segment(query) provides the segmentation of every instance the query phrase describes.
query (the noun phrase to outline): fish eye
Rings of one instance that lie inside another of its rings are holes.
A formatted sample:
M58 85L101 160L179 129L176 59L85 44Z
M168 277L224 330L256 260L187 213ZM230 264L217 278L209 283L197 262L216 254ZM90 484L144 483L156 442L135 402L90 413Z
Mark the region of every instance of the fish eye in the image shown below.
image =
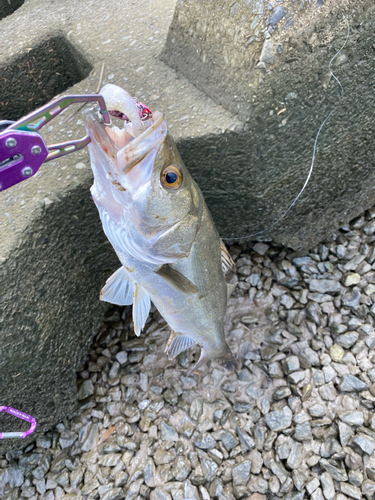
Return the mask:
M161 182L164 187L169 189L176 190L181 186L183 179L182 173L178 167L174 165L170 165L162 169L161 176Z

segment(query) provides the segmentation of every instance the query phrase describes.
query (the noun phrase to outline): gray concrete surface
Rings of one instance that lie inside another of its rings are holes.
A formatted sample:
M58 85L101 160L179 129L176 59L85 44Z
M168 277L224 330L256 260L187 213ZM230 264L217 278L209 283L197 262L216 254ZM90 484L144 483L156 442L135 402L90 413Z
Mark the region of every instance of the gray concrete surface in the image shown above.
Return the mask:
M337 109L322 130L319 140L314 171L307 189L298 203L283 221L260 237L267 237L296 248L309 248L325 238L331 231L369 207L375 200L374 131L374 48L375 8L372 0L271 1L253 0L204 0L193 2L181 0L177 5L162 59L225 108L239 116L246 124L246 131L226 134L218 141L197 141L199 156L188 162L200 182L221 234L234 237L253 234L269 226L282 215L302 188L311 164L314 141L319 127L333 108ZM340 101L340 88L329 73L329 62L345 40L347 29L343 13L350 23L350 38L345 48L333 64L332 68L346 91ZM202 161L210 150L209 161Z
M99 292L105 281L118 266L117 258L103 235L99 218L89 192L92 181L88 152L83 151L43 166L36 176L11 189L0 194L0 404L10 405L33 415L38 421L40 430L49 428L76 408L76 369L85 357L87 349L103 318L105 307L99 300ZM0 118L17 118L28 111L35 86L41 88L31 105L44 103L54 96L54 84L60 93L87 93L96 91L103 60L105 64L103 83L110 82L122 85L152 108L162 110L176 139L198 138L210 134L217 137L224 130L239 126L239 121L157 59L165 41L175 5L174 0L125 2L27 0L21 8L1 21L0 91ZM75 110L68 110L43 133L48 144L85 134L79 113L69 120ZM69 89L65 87L89 72L91 66L95 71L89 76ZM20 441L0 441L0 450L20 444ZM14 420L4 427L23 426ZM19 69L19 62L27 71L22 74ZM51 75L51 68L60 75Z

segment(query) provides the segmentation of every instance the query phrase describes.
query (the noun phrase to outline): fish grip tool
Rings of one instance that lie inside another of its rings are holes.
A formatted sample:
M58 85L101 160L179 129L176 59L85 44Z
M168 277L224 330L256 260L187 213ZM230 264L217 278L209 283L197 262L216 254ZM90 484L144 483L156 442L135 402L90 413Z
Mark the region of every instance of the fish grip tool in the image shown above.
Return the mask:
M88 94L86 95L69 95L56 99L32 112L15 122L6 120L0 121L0 191L7 189L36 174L42 164L83 148L91 141L89 135L77 140L72 140L47 146L38 131L72 104L94 102L99 103L99 110L106 124L110 124L110 118L103 96L96 94Z
M13 438L25 438L34 432L36 428L37 424L36 420L31 416L25 413L11 407L4 406L0 406L0 413L5 412L18 418L26 421L32 424L28 431L22 432L0 432L0 439Z

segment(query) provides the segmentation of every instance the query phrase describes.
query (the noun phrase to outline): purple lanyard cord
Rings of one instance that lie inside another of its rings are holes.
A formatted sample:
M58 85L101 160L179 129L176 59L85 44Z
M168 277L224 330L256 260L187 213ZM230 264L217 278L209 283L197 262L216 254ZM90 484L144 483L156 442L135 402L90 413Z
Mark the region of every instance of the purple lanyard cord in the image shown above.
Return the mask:
M11 407L0 406L0 413L4 411L9 414L26 421L32 424L29 430L25 432L6 432L0 433L0 439L11 438L24 438L28 436L33 433L36 428L37 424L36 420L31 416L18 410Z

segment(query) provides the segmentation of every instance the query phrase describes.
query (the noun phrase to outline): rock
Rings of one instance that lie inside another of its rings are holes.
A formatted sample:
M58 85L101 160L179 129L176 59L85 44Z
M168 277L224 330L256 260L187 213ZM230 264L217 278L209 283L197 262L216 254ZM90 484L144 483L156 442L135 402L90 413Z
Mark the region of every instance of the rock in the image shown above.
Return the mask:
M283 367L286 374L290 374L291 373L299 370L300 368L300 364L299 360L297 356L290 356L283 360Z
M331 475L332 478L337 481L347 481L348 479L345 469L341 469L337 466L333 465L327 460L323 458L319 461L320 466Z
M342 446L346 446L350 440L354 433L353 429L348 425L342 422L338 422L338 424L340 440Z
M351 425L363 425L364 421L363 412L361 411L343 411L345 412L340 412L339 415L340 420L346 424Z
M91 479L82 487L80 491L81 491L82 495L87 495L91 493L96 489L98 488L99 484L98 480L96 478L92 478L94 479Z
M322 399L326 401L334 401L336 398L336 393L335 388L334 388L332 383L329 383L319 387L319 393Z
M373 455L372 454L375 449L375 440L369 436L368 436L364 434L357 434L352 440L352 444L358 446L361 450L369 455Z
M203 398L199 397L196 397L192 402L190 408L190 417L195 420L199 420L203 412Z
M249 479L250 475L251 466L251 462L250 460L246 460L241 463L235 466L232 471L233 482L235 485L239 485L246 484Z
M77 398L78 400L82 400L85 399L90 396L94 393L94 387L92 382L90 379L84 381L78 391Z
M163 421L160 428L161 432L161 439L165 441L178 441L179 437L178 433L169 425L164 421Z
M101 498L101 500L119 500L125 498L125 496L122 488L114 488L105 493Z
M78 437L79 436L75 433L71 431L63 431L60 435L60 437L59 442L62 449L68 448L69 447L75 442Z
M251 474L259 474L261 470L263 464L263 460L262 456L259 452L258 450L253 449L247 456L251 462Z
M308 409L309 414L313 417L320 417L324 416L326 409L324 408L326 407L321 404L316 403Z
M361 487L364 477L361 471L357 470L350 470L348 475L349 479L349 482L355 486L360 487Z
M158 448L155 453L153 457L154 461L156 465L164 465L174 461L176 454L174 447L169 450L164 450L160 448Z
M11 488L14 489L19 487L23 484L24 478L24 476L22 472L19 467L11 466L9 472L9 483ZM44 476L45 472L43 471L42 471ZM34 475L33 473L34 477L37 477Z
M254 404L253 403L249 403L242 401L238 401L233 404L233 410L238 413L246 413L250 411L254 406Z
M286 482L288 478L288 473L281 462L275 461L272 457L269 461L269 464L272 471L275 474L282 484Z
M128 359L128 355L126 351L121 351L116 354L116 358L120 365L125 365Z
M352 331L354 332L349 332L339 336L336 339L336 343L346 349L348 349L354 345L357 341L359 337L359 333Z
M291 394L291 390L288 388L290 387L284 387L277 390L273 393L273 398L275 401L279 401L290 396Z
M311 292L316 292L324 294L329 294L336 295L340 293L341 289L339 282L335 281L336 280L324 279L312 279L309 284L309 288Z
M330 349L330 355L332 360L336 362L340 363L342 359L344 356L345 352L342 347L336 344L333 344Z
M273 11L272 15L269 20L268 23L269 24L272 26L276 24L284 17L286 13L285 9L281 6L276 6L274 10Z
M253 250L257 253L263 256L267 251L269 248L269 246L268 245L264 243L258 242L253 246Z
M100 434L100 432L98 424L94 424L90 425L89 430L86 435L82 445L81 447L82 451L88 452L89 451L93 449L97 444L99 440Z
M321 489L319 488L317 488L312 494L310 498L312 499L310 500L324 500L323 494Z
M99 458L99 464L108 467L113 467L117 465L121 459L121 454L117 453L109 453L104 455Z
M280 431L288 428L291 426L292 414L291 410L287 406L281 411L272 411L265 416L265 420L269 428L273 431Z
M129 487L126 492L125 500L136 500L140 491L143 481L143 479L138 479L130 484ZM168 500L171 500L170 496L169 498L168 496ZM150 497L151 499L151 494Z
M178 403L178 394L175 388L173 387L166 389L163 393L163 398L166 402L172 406L176 406Z
M269 64L271 65L275 63L274 50L273 44L271 38L269 38L264 41L259 61L260 60L261 63Z
M37 438L36 442L36 446L39 447L46 449L49 449L51 446L51 439L50 439L45 436L41 436Z
M326 500L331 500L334 498L335 494L335 490L333 480L331 476L328 472L324 472L323 474L322 472L320 479L322 486L323 490L323 494Z
M368 385L353 375L349 374L345 375L344 374L343 382L339 385L339 389L344 392L360 392L368 389Z
M255 447L255 443L253 439L245 432L241 429L242 428L237 427L237 434L241 445L241 449L242 453L244 453L251 450Z
M189 475L191 471L191 467L189 461L184 457L178 457L175 464L174 468L172 472L174 477L177 481L184 481Z
M210 433L204 432L205 433L201 433L195 440L194 443L196 447L203 449L210 449L215 447L216 443L216 441Z
M365 480L362 484L362 491L363 495L365 495L368 500L369 500L373 499L375 492L375 482L369 480Z
M307 441L312 439L311 427L309 421L304 423L296 426L295 431L294 438L298 441Z
M310 496L318 487L319 487L320 483L318 479L316 478L314 478L306 484L306 489Z
M65 453L60 453L60 454L56 456L50 465L49 469L50 467L51 472L56 473L60 472L65 466L65 461L67 458L67 454Z
M350 273L346 275L345 275L342 280L343 284L347 287L355 285L359 283L361 279L361 276L357 273Z
M345 294L342 298L342 303L344 307L346 307L356 309L358 308L361 295L360 291L358 288L354 288L352 292Z
M334 368L330 365L329 366L325 366L323 367L323 371L325 379L325 382L328 383L332 381L337 375L337 373Z
M231 432L227 431L222 437L222 442L227 451L229 451L236 447L238 444L239 443L237 439Z
M354 486L348 483L342 482L340 484L340 489L342 493L350 497L358 500L362 500L362 494L360 488Z
M281 363L275 362L271 363L269 363L268 368L268 372L270 377L273 378L282 378L284 375L284 373L280 364Z
M290 469L297 469L300 465L302 461L303 457L303 446L301 443L293 441L288 458L287 459L287 464Z

